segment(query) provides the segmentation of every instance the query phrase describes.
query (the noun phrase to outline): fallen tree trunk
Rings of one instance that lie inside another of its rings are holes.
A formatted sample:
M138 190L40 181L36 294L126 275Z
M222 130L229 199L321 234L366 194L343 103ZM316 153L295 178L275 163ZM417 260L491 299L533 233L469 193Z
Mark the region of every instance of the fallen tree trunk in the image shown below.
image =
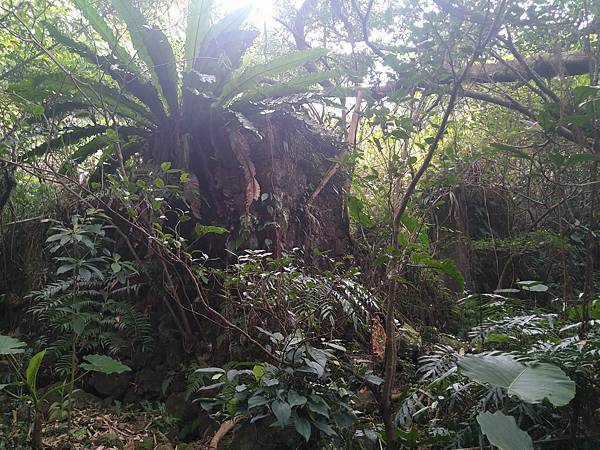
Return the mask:
M578 53L571 53L564 55L546 55L528 59L527 64L530 70L542 78L551 78L559 76L567 77L588 74L590 70L590 66L593 62L590 56ZM532 73L525 69L517 60L501 63L485 64L474 66L464 83L478 83L482 84L497 83L524 82L532 80ZM382 86L376 86L368 89L374 98L381 98L401 88L406 88L406 83L401 80L390 82ZM446 77L437 82L443 85L453 83L453 77ZM427 85L421 87L431 87Z
M576 53L562 55L551 55L541 56L527 60L527 64L530 69L538 75L544 78L551 78L559 76L572 76L581 75L589 73L590 68L591 58L587 55ZM531 73L523 68L518 61L511 61L504 64L499 63L482 65L475 68L468 78L469 82L487 83L528 81L532 79Z

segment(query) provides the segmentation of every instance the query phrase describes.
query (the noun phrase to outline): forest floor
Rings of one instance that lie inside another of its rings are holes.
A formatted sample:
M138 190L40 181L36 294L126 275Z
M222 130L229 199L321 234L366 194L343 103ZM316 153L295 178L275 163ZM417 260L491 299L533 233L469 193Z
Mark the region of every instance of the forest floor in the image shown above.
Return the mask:
M87 403L73 409L70 424L67 418L61 421L48 421L44 427L42 443L45 449L76 450L74 449L115 450L202 450L209 448L207 442L203 441L181 444L174 444L169 430L173 428L173 418L157 410L153 411L121 409L121 405L109 407L91 403ZM9 447L0 447L3 450L29 449L30 419L22 416L20 410L14 410L10 415L12 423L0 423L0 434L4 434L3 439Z

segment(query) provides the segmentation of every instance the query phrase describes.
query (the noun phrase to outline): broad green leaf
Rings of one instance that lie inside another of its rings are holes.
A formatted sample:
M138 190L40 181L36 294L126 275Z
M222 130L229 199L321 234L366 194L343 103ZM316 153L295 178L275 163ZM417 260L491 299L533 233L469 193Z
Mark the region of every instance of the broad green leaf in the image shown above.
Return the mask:
M294 390L290 390L288 393L287 397L288 401L291 406L291 407L304 405L307 401L307 398L301 395Z
M261 380L265 373L265 369L263 365L255 365L252 370L256 380Z
M417 447L419 442L419 432L415 426L412 426L410 430L406 431L400 428L396 428L394 433L397 439L405 445L411 448Z
M573 91L574 96L577 102L580 103L584 100L591 97L595 97L596 95L600 94L600 86L581 85L583 86L577 86Z
M313 49L298 51L272 60L264 64L248 67L240 74L231 79L223 88L217 104L227 104L230 100L254 87L264 78L280 75L290 70L298 68L307 62L312 61L326 55L328 51L319 47Z
M126 96L122 92L90 78L78 74L76 83L68 76L61 72L53 72L30 79L9 85L9 91L14 92L17 98L21 97L33 101L42 101L52 97L59 93L65 98L78 100L62 103L65 114L79 110L87 110L96 107L103 110L107 108L115 114L126 116L141 122L148 122L152 116L143 106ZM50 108L46 115L51 114L53 110Z
M83 358L86 362L81 364L81 368L88 371L98 372L109 375L112 374L120 374L132 370L127 365L123 364L119 361L104 355L93 354L84 356Z
M314 426L327 435L332 436L337 435L337 434L330 425L322 421L313 421Z
M564 163L569 166L575 165L584 162L591 162L600 161L600 155L593 154L589 153L580 153L576 154L573 154L567 157Z
M153 70L159 83L161 91L173 116L179 116L179 100L178 96L179 88L179 78L177 70L177 62L171 45L167 37L160 28L154 26L144 28L142 32L144 43L152 61L153 65Z
M153 64L144 42L142 32L143 29L149 27L149 26L140 10L134 6L130 0L111 0L111 3L117 13L118 17L125 22L128 31L130 35L133 46L137 54L143 61L146 65L151 73L153 73Z
M323 416L329 418L329 405L324 401L322 397L315 395L311 395L308 404L309 409L314 412Z
M26 382L29 390L34 396L36 393L37 375L43 359L47 350L43 350L35 354L30 360L26 369Z
M477 421L481 428L483 434L485 434L490 443L502 450L533 450L533 443L531 437L517 426L515 420L512 416L508 416L497 410L494 414L487 412L482 412L477 417Z
M110 47L116 57L124 66L131 67L132 59L128 52L120 45L117 37L111 28L101 16L97 12L97 7L92 4L89 0L73 0L74 3L92 27Z
M63 33L51 23L46 23L45 25L51 37L56 41L63 45L72 52L81 56L107 74L117 82L124 92L132 95L138 99L150 109L158 121L164 120L165 116L165 111L157 89L137 74L129 69L128 65L121 65L112 58L97 54L95 50ZM153 53L161 54L161 43L151 43L147 44L154 49ZM157 73L163 74L166 68L166 64L156 65L160 62L155 61L155 65ZM99 95L94 94L100 102L100 106L105 109L104 103ZM154 36L154 32L145 30L143 35ZM84 93L80 88L78 93Z
M277 419L278 425L281 427L285 427L289 423L291 415L291 407L286 401L276 400L271 403L271 409L273 413Z
M24 353L26 345L27 344L23 342L10 336L0 335L0 355L6 355L19 354Z
M81 313L73 317L73 318L70 323L73 331L75 335L80 336L83 332L84 331L89 319L89 315L81 314Z
M202 43L209 29L209 23L212 11L213 4L213 0L190 0L188 6L188 12L186 32L185 53L185 70L189 71L193 69L193 65L196 57L201 48Z
M364 212L364 205L362 201L357 197L352 195L348 195L347 198L348 213L351 219L358 221L361 225L367 228L373 227L375 224L373 220Z
M370 383L375 385L378 386L383 384L384 380L380 377L372 373L368 373L364 375L364 379Z
M422 225L422 221L417 218L417 217L406 212L402 214L401 219L401 223L405 226L408 231L413 232L417 231Z
M251 409L256 407L265 405L268 403L268 399L265 397L260 395L256 395L254 396L249 398L248 401L248 409Z
M586 127L591 125L593 118L591 115L569 115L565 116L561 119L561 123L568 125L573 124L582 127Z
M464 375L472 380L507 389L509 395L514 395L529 403L540 403L547 398L554 406L563 406L569 403L575 396L575 383L558 367L551 364L534 362L526 364L521 363L512 356L507 354L495 355L468 355L459 359L458 365Z
M520 281L516 283L522 290L534 292L544 292L548 291L548 286L545 285L539 281Z
M307 419L298 416L294 418L294 425L296 430L305 440L307 442L309 441L311 434L311 426Z

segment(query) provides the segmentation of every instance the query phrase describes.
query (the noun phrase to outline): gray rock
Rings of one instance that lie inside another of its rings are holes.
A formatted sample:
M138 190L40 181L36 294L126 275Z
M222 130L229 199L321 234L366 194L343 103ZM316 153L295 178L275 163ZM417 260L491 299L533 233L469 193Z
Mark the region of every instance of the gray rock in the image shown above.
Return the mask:
M160 376L156 372L150 368L144 368L137 373L135 377L136 392L144 397L155 398L159 396L161 392L161 385L162 381Z
M99 396L104 397L120 398L127 390L132 376L128 373L107 375L99 373L94 373L88 378L88 383L92 391L96 392Z

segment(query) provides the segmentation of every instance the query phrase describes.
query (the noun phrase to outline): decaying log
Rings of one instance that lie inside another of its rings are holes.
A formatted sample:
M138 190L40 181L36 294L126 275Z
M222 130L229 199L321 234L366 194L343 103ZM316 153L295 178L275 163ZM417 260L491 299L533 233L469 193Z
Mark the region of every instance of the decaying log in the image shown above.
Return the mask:
M528 59L527 64L535 73L543 78L552 78L560 75L567 76L575 76L589 73L591 59L587 55L576 53L562 55L546 55ZM468 77L468 82L486 83L528 81L532 79L530 72L526 70L520 65L518 61L511 61L504 64L487 64L476 67Z

